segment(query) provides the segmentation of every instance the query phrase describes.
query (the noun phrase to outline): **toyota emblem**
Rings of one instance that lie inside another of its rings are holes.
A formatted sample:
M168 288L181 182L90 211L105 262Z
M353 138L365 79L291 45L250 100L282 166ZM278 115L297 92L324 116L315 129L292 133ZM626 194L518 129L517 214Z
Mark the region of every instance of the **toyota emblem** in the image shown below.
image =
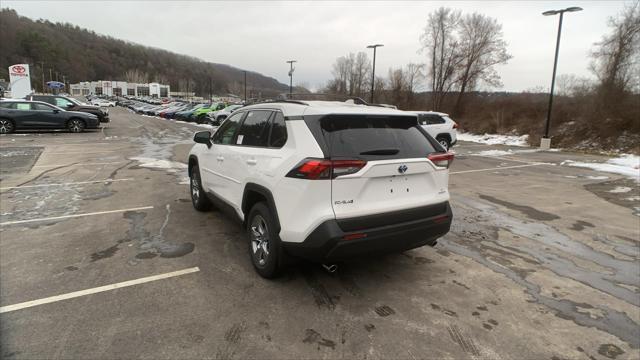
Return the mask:
M408 167L407 166L403 164L404 165L399 166L398 171L400 174L404 174L408 169Z
M16 73L21 74L25 72L26 71L25 67L18 65L12 67L12 71Z

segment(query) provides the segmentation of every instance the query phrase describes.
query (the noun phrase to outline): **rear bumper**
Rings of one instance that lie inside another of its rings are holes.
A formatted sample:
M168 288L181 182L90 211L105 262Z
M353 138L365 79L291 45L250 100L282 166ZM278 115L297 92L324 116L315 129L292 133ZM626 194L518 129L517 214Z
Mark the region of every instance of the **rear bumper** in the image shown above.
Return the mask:
M441 213L435 214L427 208L424 217L406 221L376 227L362 228L345 232L336 219L326 221L320 225L301 243L282 242L283 246L288 253L294 256L317 262L334 262L359 257L404 251L426 245L435 245L438 238L446 234L450 228L452 217L452 213L449 203L433 205L433 209L442 209ZM368 223L365 218L359 218L358 222ZM416 209L411 209L406 211L414 214ZM350 234L352 237L365 236L347 240ZM379 214L372 217L380 217ZM397 216L398 212L392 215Z

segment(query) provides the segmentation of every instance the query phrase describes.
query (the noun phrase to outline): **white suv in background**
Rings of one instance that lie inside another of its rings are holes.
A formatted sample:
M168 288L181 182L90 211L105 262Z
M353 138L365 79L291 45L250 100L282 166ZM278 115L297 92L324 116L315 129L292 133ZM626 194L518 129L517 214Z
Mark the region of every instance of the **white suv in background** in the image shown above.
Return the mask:
M326 264L358 256L401 251L425 245L435 245L437 239L449 231L452 215L449 204L448 169L453 157L418 124L417 117L402 111L381 107L322 101L282 101L247 106L237 110L225 120L213 135L208 130L196 133L188 161L192 202L197 210L204 211L215 205L222 210L228 210L243 223L247 230L251 260L257 272L267 278L276 276L290 255Z
M420 125L447 150L457 142L457 132L458 124L450 118L448 114L444 113L429 111L407 111L418 116L418 120Z

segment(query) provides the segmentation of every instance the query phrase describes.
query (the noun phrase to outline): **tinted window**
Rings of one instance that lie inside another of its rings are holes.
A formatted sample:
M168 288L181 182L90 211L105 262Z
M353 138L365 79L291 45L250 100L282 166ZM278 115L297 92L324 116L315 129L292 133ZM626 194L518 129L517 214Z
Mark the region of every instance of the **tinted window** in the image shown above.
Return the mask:
M213 137L213 142L216 144L231 144L233 140L235 134L239 126L240 121L242 118L243 113L239 113L233 115L224 122L216 132Z
M32 110L42 110L51 111L55 109L51 106L43 104L36 103L32 103Z
M281 148L286 142L287 138L287 134L285 120L283 114L279 112L277 112L274 117L271 129L270 142L270 147L276 147Z
M236 144L240 145L255 146L262 146L266 147L268 143L269 127L269 119L272 113L271 111L263 110L249 111L241 127L236 140Z
M381 159L412 158L422 158L435 151L431 143L419 128L416 117L405 116L371 117L356 115L333 115L321 118L321 127L329 149L330 157L335 158L360 158L368 160Z
M0 102L0 108L3 108L8 109L13 107L11 105L14 103L8 102Z

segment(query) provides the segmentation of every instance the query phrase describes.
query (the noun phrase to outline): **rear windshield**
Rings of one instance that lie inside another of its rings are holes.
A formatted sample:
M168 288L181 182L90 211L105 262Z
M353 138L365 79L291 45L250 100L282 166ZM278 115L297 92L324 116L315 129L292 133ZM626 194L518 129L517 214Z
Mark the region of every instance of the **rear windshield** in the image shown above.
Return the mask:
M391 116L377 117L358 115L331 115L321 119L321 127L331 158L359 158L368 160L389 159L422 158L436 151L426 135L418 125L417 118L410 116Z

